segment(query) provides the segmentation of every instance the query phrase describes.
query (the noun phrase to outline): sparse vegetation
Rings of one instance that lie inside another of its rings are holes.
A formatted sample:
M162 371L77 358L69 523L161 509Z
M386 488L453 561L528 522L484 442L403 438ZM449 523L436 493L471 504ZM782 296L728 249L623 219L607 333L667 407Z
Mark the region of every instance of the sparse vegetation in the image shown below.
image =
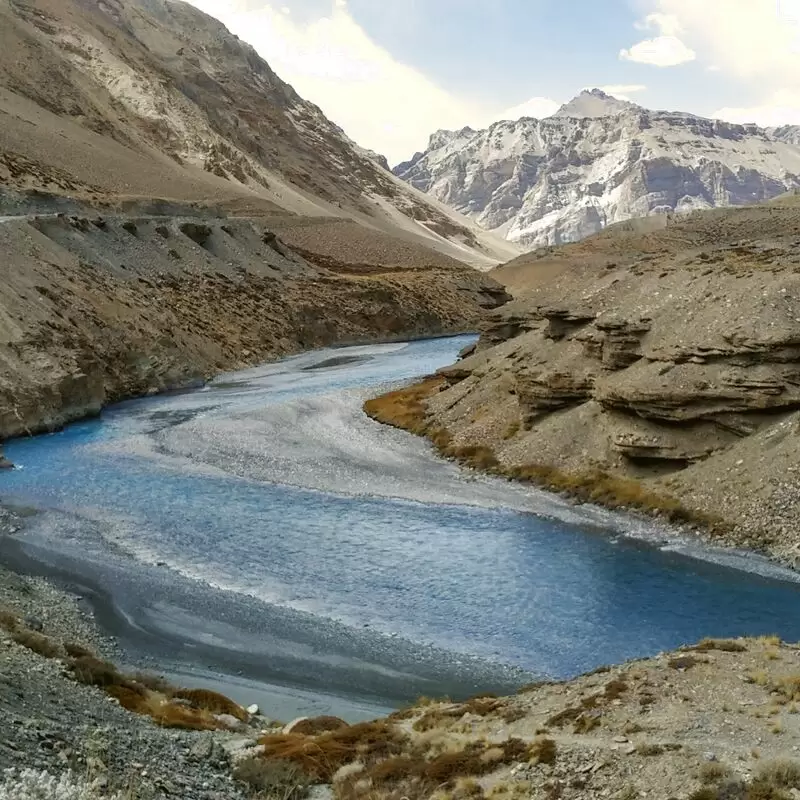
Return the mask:
M247 785L257 796L273 800L301 800L307 793L308 788L312 783L312 778L296 765L281 761L272 761L257 757L249 757L239 762L233 770L233 775L235 779Z
M700 781L705 785L719 785L729 780L732 773L730 767L720 762L715 761L713 762L705 762L701 765L698 776Z
M12 633L12 639L17 643L47 658L53 659L62 656L65 652L60 643L49 637L39 633L25 629L18 629Z
M699 524L712 531L722 532L728 528L722 520L684 506L676 499L653 491L638 481L613 475L597 469L580 472L567 472L552 466L535 464L511 466L501 464L491 447L479 444L454 445L450 432L433 426L428 418L425 402L448 385L442 376L431 376L414 385L366 401L364 411L376 421L428 438L442 455L474 468L513 479L532 483L549 490L566 494L583 502L591 502L611 508L633 509L677 522Z
M742 643L734 640L706 638L695 645L691 646L685 649L701 652L718 651L736 653L747 652L747 647Z

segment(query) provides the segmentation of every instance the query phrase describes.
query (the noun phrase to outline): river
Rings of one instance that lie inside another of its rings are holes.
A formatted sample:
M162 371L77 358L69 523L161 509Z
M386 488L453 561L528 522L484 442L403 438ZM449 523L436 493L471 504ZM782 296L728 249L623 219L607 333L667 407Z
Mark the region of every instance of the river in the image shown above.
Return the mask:
M384 388L452 362L469 338L455 338L316 351L224 377L201 389L128 402L106 410L100 419L75 424L58 433L9 443L5 453L19 468L0 477L0 500L33 511L16 537L2 541L2 560L29 571L50 575L84 595L130 661L151 662L187 683L222 686L243 702L257 698L279 716L333 711L354 719L372 716L422 694L462 696L484 690L507 691L536 676L567 677L603 664L651 654L705 637L776 633L800 640L800 587L789 574L755 557L700 548L647 521L573 504L537 490L470 472L437 457L425 441L370 421L361 411L363 400Z

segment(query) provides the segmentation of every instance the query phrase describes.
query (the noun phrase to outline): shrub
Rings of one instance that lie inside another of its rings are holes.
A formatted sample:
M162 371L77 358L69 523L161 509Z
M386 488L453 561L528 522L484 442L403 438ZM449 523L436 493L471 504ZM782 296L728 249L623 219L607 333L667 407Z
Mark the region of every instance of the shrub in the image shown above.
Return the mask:
M700 767L698 776L701 782L705 785L716 785L721 784L726 781L731 777L731 769L726 765L719 762L705 762Z
M665 747L659 744L647 743L641 743L636 747L636 751L639 755L646 756L655 756L663 754L665 751Z
M200 731L218 730L222 727L213 717L209 711L187 707L178 703L162 702L154 695L150 695L142 706L140 712L149 715L155 723L165 728L169 728Z
M786 759L780 759L763 762L758 769L756 776L756 780L762 782L785 788L800 788L800 763Z
M15 642L40 655L46 658L52 659L61 656L64 652L59 642L45 635L24 629L20 629L12 633L12 638Z
M64 644L64 650L69 657L74 659L88 657L94 657L94 653L88 648L80 644L68 642Z
M408 740L406 735L385 721L361 723L313 737L293 733L267 735L260 740L265 758L292 762L319 780L329 782L337 771L343 766L357 760L369 766L381 760L401 755Z
M214 714L224 714L232 716L241 721L246 721L248 717L246 710L222 694L213 691L201 689L179 689L172 692L172 697L186 701L194 708L208 711Z
M173 686L162 676L137 671L132 676L134 681L150 691L160 693L169 696L175 691Z
M535 740L530 748L530 756L532 761L538 764L551 764L555 763L557 755L557 749L555 741L549 738L540 737Z
M250 757L244 759L237 764L233 771L233 778L245 784L261 796L278 800L299 800L305 796L309 787L313 782L311 777L296 765L280 761L267 760L259 757Z
M125 221L122 225L123 230L124 230L130 234L136 236L138 231L138 226L132 221Z
M4 609L0 609L0 628L2 628L9 632L13 632L19 628L21 624L19 617L11 611Z
M82 656L75 659L71 665L71 670L76 680L80 683L103 688L116 685L123 686L129 685L130 681L126 680L113 664L93 656Z
M603 693L606 698L612 700L620 698L628 689L628 685L624 679L620 678L613 678L604 688Z
M129 711L136 713L146 713L147 702L144 694L126 686L115 685L105 686L105 693L117 700L122 707Z
M0 800L102 800L123 800L122 794L102 792L89 785L86 781L69 772L56 777L45 771L10 769L4 773L2 782L0 782Z
M349 725L343 720L334 716L319 716L319 717L302 720L291 728L291 732L296 734L311 735L318 735L326 732L338 730Z
M367 401L364 405L364 411L376 421L423 436L426 432L426 413L424 402L445 385L444 377L436 376L427 379L418 384L388 393L377 398Z

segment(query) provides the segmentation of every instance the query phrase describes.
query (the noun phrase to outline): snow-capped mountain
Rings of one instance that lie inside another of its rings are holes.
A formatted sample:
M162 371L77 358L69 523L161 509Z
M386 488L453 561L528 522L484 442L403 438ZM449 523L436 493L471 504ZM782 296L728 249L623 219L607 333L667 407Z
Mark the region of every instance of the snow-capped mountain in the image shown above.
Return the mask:
M486 130L438 131L431 136L428 149L394 168L395 175L476 221L481 226L527 248L579 240L615 222L655 213L674 212L763 201L800 186L800 126L763 129L753 125L738 125L679 112L652 111L595 90L584 91L549 118L497 122Z

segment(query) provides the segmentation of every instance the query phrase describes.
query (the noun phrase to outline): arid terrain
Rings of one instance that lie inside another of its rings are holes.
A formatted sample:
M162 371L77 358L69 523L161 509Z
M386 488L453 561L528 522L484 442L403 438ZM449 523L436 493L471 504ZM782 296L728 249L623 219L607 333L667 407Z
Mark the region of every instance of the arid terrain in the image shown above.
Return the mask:
M767 206L627 222L577 244L518 257L519 250L402 183L278 77L254 50L191 6L167 0L0 0L0 439L53 430L120 400L202 382L215 374L320 346L483 330L478 347L438 375L367 404L374 418L430 437L443 454L491 472L534 482L585 500L657 514L792 562L798 552L797 435L800 418L800 210L792 197ZM673 798L680 800L784 800L800 796L800 653L776 637L704 643L562 682L542 682L507 698L427 699L375 722L350 725L336 718L273 721L269 709L245 708L215 692L185 689L123 665L124 653L104 635L79 598L41 580L0 570L0 771L0 800L124 798L382 800ZM0 507L0 548L26 524L19 512Z
M492 272L517 296L487 321L477 350L420 389L376 403L370 411L379 418L431 435L445 453L464 458L472 464L614 507L634 507L700 526L729 543L762 550L793 564L798 552L797 524L800 518L795 475L800 467L796 436L799 406L797 362L800 339L800 263L797 234L800 216L794 196L765 206L622 223L578 244L535 251Z
M755 640L710 640L650 659L602 669L568 682L545 682L523 688L511 698L477 697L464 702L425 699L382 720L351 725L332 717L276 722L210 692L184 692L153 675L126 674L103 659L114 656L113 644L104 641L73 599L40 582L0 572L0 717L4 731L0 746L0 767L16 769L0 785L0 792L27 797L47 786L45 775L62 775L63 784L82 788L86 797L325 797L345 800L391 798L564 798L568 800L656 798L691 800L790 800L800 790L800 762L796 761L800 729L800 652L774 636Z

